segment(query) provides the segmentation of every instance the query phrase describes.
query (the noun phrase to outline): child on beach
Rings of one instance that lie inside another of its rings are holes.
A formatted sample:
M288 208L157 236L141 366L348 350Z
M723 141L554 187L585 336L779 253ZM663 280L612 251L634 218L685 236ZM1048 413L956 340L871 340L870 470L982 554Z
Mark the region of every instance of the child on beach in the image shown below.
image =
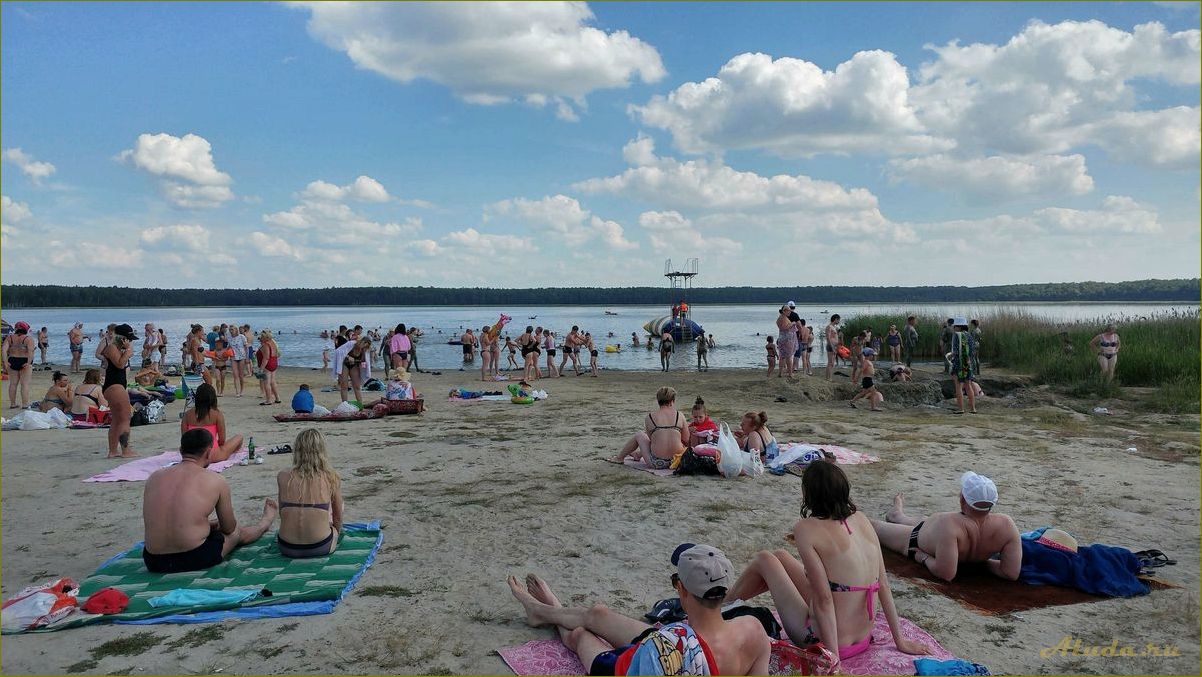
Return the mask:
M301 413L312 414L314 406L314 399L308 384L301 384L298 391L292 399L292 408L295 413Z
M712 444L718 437L719 427L708 415L703 399L699 395L696 399L691 411L692 419L688 426L690 435L689 447L693 447L699 444Z
M855 402L862 398L867 398L870 403L870 411L880 411L878 404L884 401L883 395L876 389L874 379L875 368L870 356L864 354L856 355L853 348L853 361L858 364L857 372L861 378L861 391L855 395L849 403L852 408L857 408ZM852 339L854 344L857 339Z
M767 377L771 377L776 367L776 359L777 351L773 337L769 334L766 341L766 346L768 365Z

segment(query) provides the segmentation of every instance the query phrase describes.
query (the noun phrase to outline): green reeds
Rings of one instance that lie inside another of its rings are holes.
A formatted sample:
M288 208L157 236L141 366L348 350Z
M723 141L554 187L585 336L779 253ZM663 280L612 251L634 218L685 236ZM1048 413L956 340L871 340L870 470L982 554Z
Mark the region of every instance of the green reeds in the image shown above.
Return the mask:
M1118 390L1100 379L1096 352L1089 347L1090 341L1105 328L1106 320L1057 321L1036 317L1020 310L991 311L976 318L981 324L980 360L987 367L999 367L1030 375L1040 382L1071 387L1085 394L1113 396ZM1199 396L1200 366L1200 319L1198 313L1169 313L1117 322L1121 345L1116 371L1118 383L1125 386L1162 388L1159 397L1175 400L1185 399L1195 411ZM939 345L940 330L947 318L916 315L920 337L916 359L926 361L941 360ZM905 316L875 314L852 317L845 323L844 336L847 343L862 329L871 328L875 336L884 336L891 324L904 328ZM888 348L886 344L883 348L888 359Z

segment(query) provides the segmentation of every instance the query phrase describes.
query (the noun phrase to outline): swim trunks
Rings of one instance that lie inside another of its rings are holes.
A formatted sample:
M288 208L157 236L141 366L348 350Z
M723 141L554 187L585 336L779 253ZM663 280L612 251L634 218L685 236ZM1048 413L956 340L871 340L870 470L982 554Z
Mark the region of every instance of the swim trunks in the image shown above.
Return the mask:
M174 573L178 572L204 570L220 564L223 558L222 553L225 537L218 529L212 529L209 535L202 544L195 548L186 552L157 555L151 553L147 550L143 549L143 560L148 570L155 573Z
M70 344L70 352L75 353L83 353L83 348L82 344Z
M637 645L656 631L654 627L649 627L627 644L598 654L594 659L588 672L589 676L610 676L615 675L615 667L620 656Z
M918 541L919 533L924 523L925 522L919 522L913 529L909 538L907 554L912 557L919 550Z
M547 353L549 357L555 357L556 355L556 349L552 348L548 349Z
M465 355L470 355L472 351L472 346L469 344L462 344L462 353Z
M873 387L874 382L872 377L863 377L861 384L863 389L868 389Z
M21 371L29 361L29 358L25 357L8 356L8 361L9 367L11 371Z

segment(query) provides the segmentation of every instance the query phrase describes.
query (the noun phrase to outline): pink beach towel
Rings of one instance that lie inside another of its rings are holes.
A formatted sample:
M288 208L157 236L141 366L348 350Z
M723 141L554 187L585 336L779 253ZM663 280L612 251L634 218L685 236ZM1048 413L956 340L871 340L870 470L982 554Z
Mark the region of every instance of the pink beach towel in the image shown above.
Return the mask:
M519 646L502 648L497 652L516 675L585 675L587 671L574 653L556 639L533 640ZM883 613L878 613L873 631L874 644L862 654L842 661L841 669L845 675L914 675L916 671L913 660L919 657L902 653L897 650ZM906 639L922 643L931 649L930 657L942 660L950 660L956 658L926 632L906 619L900 618L901 632Z
M177 451L168 451L155 456L135 459L109 470L83 480L85 482L145 481L155 471L181 460L181 454ZM220 472L236 464L248 454L245 450L234 453L228 460L209 465L208 470L216 472Z
M668 477L673 476L674 471L670 469L654 469L650 467L642 460L636 460L626 457L623 464L626 467L646 472L661 477Z

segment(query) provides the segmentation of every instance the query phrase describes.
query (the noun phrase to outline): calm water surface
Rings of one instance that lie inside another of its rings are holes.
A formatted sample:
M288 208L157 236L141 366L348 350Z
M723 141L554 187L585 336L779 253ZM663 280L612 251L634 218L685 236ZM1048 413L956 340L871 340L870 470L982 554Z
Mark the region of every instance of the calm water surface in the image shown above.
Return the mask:
M598 346L622 344L622 353L600 353L600 364L604 369L659 370L658 353L630 347L632 332L644 339L643 323L669 313L666 305L647 306L465 307L375 307L143 308L69 308L4 310L3 316L10 324L24 319L36 330L44 325L50 332L49 360L58 364L70 363L66 333L75 322L82 322L93 341L85 343L84 364L92 363L96 334L111 322L132 324L140 334L146 321L165 329L169 343L168 362L179 362L181 341L193 321L207 327L223 323L249 323L256 331L267 327L275 333L285 366L319 367L324 343L319 332L343 324L385 329L401 322L424 329L425 335L419 344L419 362L422 368L457 369L463 366L460 347L445 344L468 326L476 329L496 321L502 311L514 318L504 333L516 338L528 324L550 328L561 338L575 325L593 334ZM987 318L992 312L1017 310L1059 321L1084 321L1148 317L1168 313L1198 313L1198 306L1185 304L980 304L929 304L898 305L852 304L839 306L798 305L798 312L810 325L825 326L830 313L838 313L846 320L861 314L895 313L899 327L908 313ZM693 305L693 319L715 338L718 347L708 355L712 367L764 367L764 335L774 332L778 305ZM696 362L692 347L681 347L673 360L674 367L692 366ZM815 364L823 363L824 353L816 343Z

